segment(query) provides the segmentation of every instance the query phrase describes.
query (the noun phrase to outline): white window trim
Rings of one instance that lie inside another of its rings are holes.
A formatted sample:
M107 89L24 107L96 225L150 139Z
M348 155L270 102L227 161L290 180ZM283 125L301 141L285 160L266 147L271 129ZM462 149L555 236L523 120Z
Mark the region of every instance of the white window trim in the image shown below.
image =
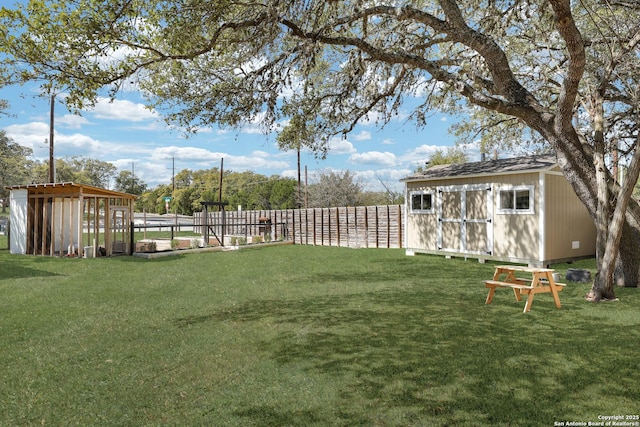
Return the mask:
M435 191L429 190L423 190L419 191L410 191L409 196L409 204L410 212L414 214L434 214L435 212L436 199L435 196ZM412 199L414 195L431 195L431 209L413 209Z
M497 188L497 213L499 214L522 215L520 214L531 215L535 213L534 205L535 199L535 185L525 185L523 186L505 186ZM500 193L504 191L510 191L515 193L517 191L521 191L522 190L529 190L529 209L516 209L515 207L512 209L502 209L501 204Z

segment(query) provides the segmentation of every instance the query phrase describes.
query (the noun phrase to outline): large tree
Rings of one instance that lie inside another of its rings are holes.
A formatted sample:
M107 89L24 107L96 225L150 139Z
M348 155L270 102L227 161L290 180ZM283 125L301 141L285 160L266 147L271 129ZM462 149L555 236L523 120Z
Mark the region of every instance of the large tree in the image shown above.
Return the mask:
M61 158L55 159L55 173L57 182L72 182L91 185L103 188L109 188L110 182L116 175L117 168L111 163L85 157L77 156ZM35 163L31 173L31 183L49 183L49 161Z
M480 117L484 137L501 128L510 130L502 136L540 138L555 151L562 171L595 220L598 231L598 274L593 289L594 300L614 297L614 276L619 283L636 287L640 276L640 206L632 200L629 182L638 177L638 96L636 81L639 67L640 13L639 3L620 0L492 0L373 1L273 0L203 2L199 0L132 0L115 2L104 0L33 0L19 11L2 10L0 49L5 49L3 68L8 79L38 79L68 90L67 103L78 108L95 100L98 91L107 85L115 93L122 85L136 81L167 119L191 130L214 123L235 126L250 120L262 123L267 131L284 118L301 135L315 134L317 138L300 140L322 154L331 136L348 132L364 118L386 124L410 105L410 119L424 126L433 108L454 112L469 108ZM617 146L629 162L629 178L623 187L611 173L610 154Z
M30 179L30 170L34 160L31 159L32 149L22 146L6 135L5 130L0 130L0 197L3 201L2 206L2 211L6 213L6 206L8 206L8 198L9 192L4 188L8 186L29 184Z
M361 197L363 194L362 184L358 182L354 175L348 171L341 173L329 170L315 173L314 181L308 188L309 207L318 208L349 206L357 206L361 204Z

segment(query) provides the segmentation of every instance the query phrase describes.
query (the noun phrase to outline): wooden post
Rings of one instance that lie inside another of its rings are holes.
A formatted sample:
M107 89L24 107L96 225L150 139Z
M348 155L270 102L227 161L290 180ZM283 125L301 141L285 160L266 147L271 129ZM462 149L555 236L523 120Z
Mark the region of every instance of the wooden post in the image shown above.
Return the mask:
M78 256L81 257L84 255L83 238L84 227L83 226L85 201L83 196L81 192L78 200L77 215L78 215L77 220L77 229L78 237L77 241L78 245L77 252L78 250Z
M47 226L49 218L48 217L48 209L47 202L48 198L46 196L41 198L42 226L42 232L41 247L40 251L41 255L47 255Z
M94 257L96 257L98 252L98 247L100 243L100 234L99 236L100 230L99 225L100 221L99 210L100 200L97 196L94 199L94 213L93 211L94 219L94 231L93 235L94 241L93 240L94 252Z
M39 210L39 198L34 198L34 232L32 246L32 254L37 256L38 247L38 243L40 231L40 219Z
M347 240L347 247L349 247L351 245L350 240L350 233L349 214L349 207L345 207L345 220L346 224L345 225Z
M337 246L340 247L340 214L339 209L340 208L336 207L336 219L337 237Z
M390 248L391 244L391 235L390 216L390 206L388 205L386 206L387 226L387 242L386 247L389 248Z
M368 240L369 234L369 230L368 213L368 209L365 205L364 210L364 218L365 226L364 224L365 230L366 246L368 249L369 245L369 238Z
M55 240L55 229L54 225L55 221L55 197L52 196L50 199L50 216L48 224L49 230L48 228L49 252L49 256L54 256L55 252L54 242Z
M71 256L74 250L73 233L73 227L74 207L73 198L69 198L70 202L69 223L69 251L68 255Z
M357 211L357 207L354 207L354 227L355 233L356 245L360 244L359 243L358 241L359 239L359 233L358 222Z
M305 208L305 244L309 245L309 229L308 208Z
M402 210L402 206L398 204L398 247L401 248L403 247L403 225Z
M327 210L328 220L328 246L332 246L332 242L331 223L331 209L327 207L326 212ZM324 228L324 219L323 222L323 230ZM324 208L323 210L323 216L324 214ZM324 238L323 240L323 246L324 244Z
M60 256L64 256L64 236L65 220L64 222L65 216L65 198L63 197L60 199L61 203L60 225L59 238L59 250Z
M105 206L104 207L105 214L104 217L104 232L105 248L106 256L112 256L112 250L111 227L111 220L110 203L108 198L105 198L104 201Z
M320 226L321 241L320 245L323 246L324 246L324 222L324 208L321 208L320 211L321 216L320 214L321 228Z
M379 212L377 204L375 207L375 240L376 248L379 248Z

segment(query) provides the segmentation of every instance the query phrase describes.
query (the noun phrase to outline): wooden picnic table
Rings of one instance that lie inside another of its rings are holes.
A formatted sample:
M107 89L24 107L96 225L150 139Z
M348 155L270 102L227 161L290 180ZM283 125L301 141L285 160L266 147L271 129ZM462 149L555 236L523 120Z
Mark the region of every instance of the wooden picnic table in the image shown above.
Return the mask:
M566 284L560 283L556 283L553 277L554 269L509 265L500 265L495 267L495 271L492 280L484 280L485 287L489 288L489 293L486 300L486 304L491 304L496 288L502 287L513 289L517 302L522 300L522 294L527 295L527 300L523 312L530 311L535 294L551 292L557 308L562 308L558 294Z

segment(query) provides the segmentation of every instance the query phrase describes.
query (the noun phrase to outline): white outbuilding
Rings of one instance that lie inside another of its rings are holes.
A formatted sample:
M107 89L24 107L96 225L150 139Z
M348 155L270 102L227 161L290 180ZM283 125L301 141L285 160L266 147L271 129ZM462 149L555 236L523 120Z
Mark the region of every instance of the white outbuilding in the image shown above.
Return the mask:
M553 156L531 156L516 158L435 166L404 178L407 208L405 223L405 238L407 254L423 253L523 263L537 266L595 256L596 229L593 220L563 175Z
M132 224L134 203L137 196L87 185L86 184L64 183L38 184L7 187L10 191L10 253L17 254L59 256L76 256L93 257L101 253L107 256L132 253Z

